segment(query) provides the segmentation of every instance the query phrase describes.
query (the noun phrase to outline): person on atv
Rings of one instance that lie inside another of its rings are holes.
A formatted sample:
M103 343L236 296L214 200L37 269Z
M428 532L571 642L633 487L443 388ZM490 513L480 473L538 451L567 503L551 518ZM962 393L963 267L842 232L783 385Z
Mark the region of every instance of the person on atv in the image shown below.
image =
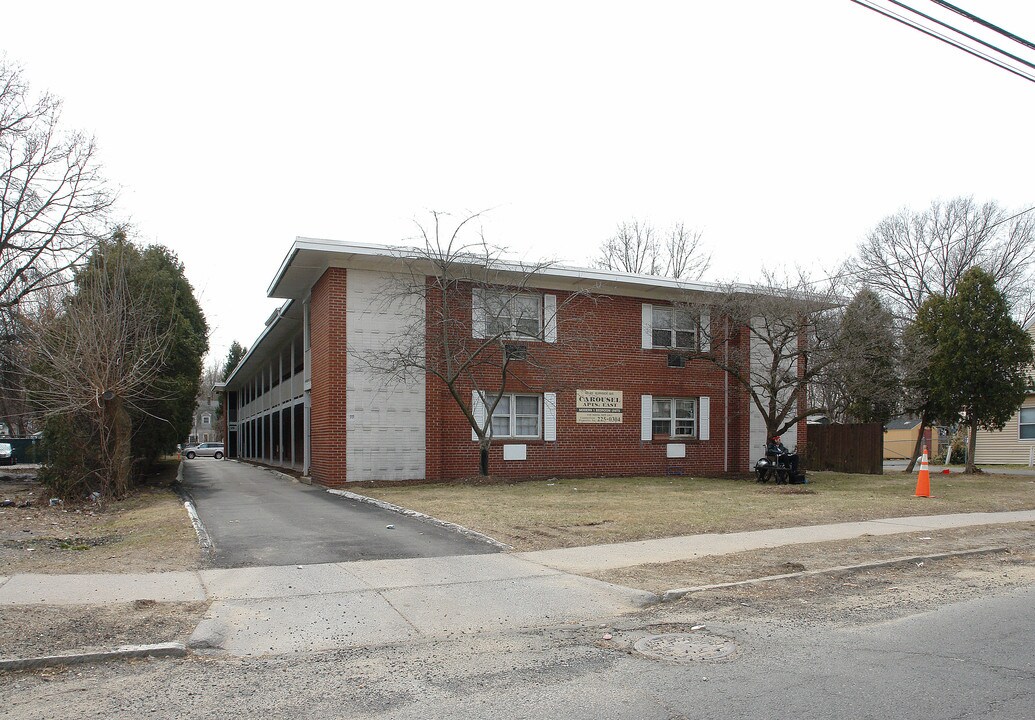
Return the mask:
M775 456L778 464L789 467L791 476L797 476L798 472L799 458L797 453L793 453L785 446L781 443L781 436L777 435L771 438L766 449L767 455Z

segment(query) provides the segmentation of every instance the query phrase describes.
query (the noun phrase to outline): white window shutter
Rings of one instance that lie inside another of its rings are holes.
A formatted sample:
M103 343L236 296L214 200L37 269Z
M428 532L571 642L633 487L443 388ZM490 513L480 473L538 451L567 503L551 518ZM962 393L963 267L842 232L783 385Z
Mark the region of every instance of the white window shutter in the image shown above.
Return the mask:
M653 399L652 395L641 395L641 440L649 442L652 438L652 417Z
M699 349L702 352L710 352L710 341L711 331L710 314L705 312L700 315L700 326Z
M471 410L476 422L480 428L484 424L486 416L486 409L483 398L480 392L476 390L472 392L472 401ZM472 427L472 440L477 441L479 437Z
M545 294L543 304L544 340L549 343L553 343L557 342L557 296L552 294Z
M644 349L651 349L653 346L652 308L652 304L642 304L642 311L641 347Z
M710 440L710 397L700 397L698 400L698 436L700 440Z
M544 441L556 441L556 393L543 393L543 437Z
M484 299L484 290L481 288L472 288L472 336L475 338L485 338L487 333Z

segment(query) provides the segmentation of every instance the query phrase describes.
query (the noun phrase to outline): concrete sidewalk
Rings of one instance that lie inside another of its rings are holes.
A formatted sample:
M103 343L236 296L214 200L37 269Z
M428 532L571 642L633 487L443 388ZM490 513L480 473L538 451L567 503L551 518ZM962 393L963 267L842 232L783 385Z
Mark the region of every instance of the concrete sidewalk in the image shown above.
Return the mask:
M400 642L415 638L501 631L604 619L631 612L657 600L653 594L597 581L576 574L649 563L667 562L794 544L971 526L1035 521L1035 510L894 518L870 521L725 534L714 534L524 553L381 560L289 566L212 569L193 572L111 575L18 575L0 578L0 605L41 605L107 604L149 599L167 602L209 600L213 603L199 630L207 644L237 655L308 651Z
M661 563L789 545L851 539L867 535L885 535L961 527L1035 521L1035 511L1012 511L993 513L971 513L891 518L878 520L719 534L708 534L604 545L520 553L514 556L545 566L571 573L590 573L650 563Z

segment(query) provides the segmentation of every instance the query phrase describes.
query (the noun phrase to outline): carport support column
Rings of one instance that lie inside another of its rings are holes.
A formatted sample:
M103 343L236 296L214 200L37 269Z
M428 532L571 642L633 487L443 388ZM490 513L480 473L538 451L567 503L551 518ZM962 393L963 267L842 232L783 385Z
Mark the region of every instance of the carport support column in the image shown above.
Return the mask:
M347 346L346 325L346 269L329 268L312 288L310 305L311 390L310 427L310 475L315 482L327 486L342 486L346 480L346 355Z

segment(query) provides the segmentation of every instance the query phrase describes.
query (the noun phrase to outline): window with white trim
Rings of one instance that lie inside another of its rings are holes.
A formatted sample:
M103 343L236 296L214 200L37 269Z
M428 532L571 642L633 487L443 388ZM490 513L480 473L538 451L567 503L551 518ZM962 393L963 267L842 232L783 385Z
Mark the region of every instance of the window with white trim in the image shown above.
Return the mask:
M652 402L651 425L653 434L674 437L695 437L697 433L697 400L693 398L654 398Z
M1030 407L1020 409L1019 424L1019 439L1024 440L1035 440L1035 407Z
M487 333L490 336L502 335L508 337L537 339L542 337L542 296L535 294L519 294L515 295L503 292L484 291L483 299Z
M203 414L201 417L201 426L207 427L211 425L211 416L208 414Z
M653 347L660 348L679 348L692 350L697 348L697 323L692 313L674 308L670 306L656 306L651 307L651 335Z
M503 438L538 438L541 433L541 420L542 398L538 395L505 394L500 399L492 415L491 434L494 439Z

